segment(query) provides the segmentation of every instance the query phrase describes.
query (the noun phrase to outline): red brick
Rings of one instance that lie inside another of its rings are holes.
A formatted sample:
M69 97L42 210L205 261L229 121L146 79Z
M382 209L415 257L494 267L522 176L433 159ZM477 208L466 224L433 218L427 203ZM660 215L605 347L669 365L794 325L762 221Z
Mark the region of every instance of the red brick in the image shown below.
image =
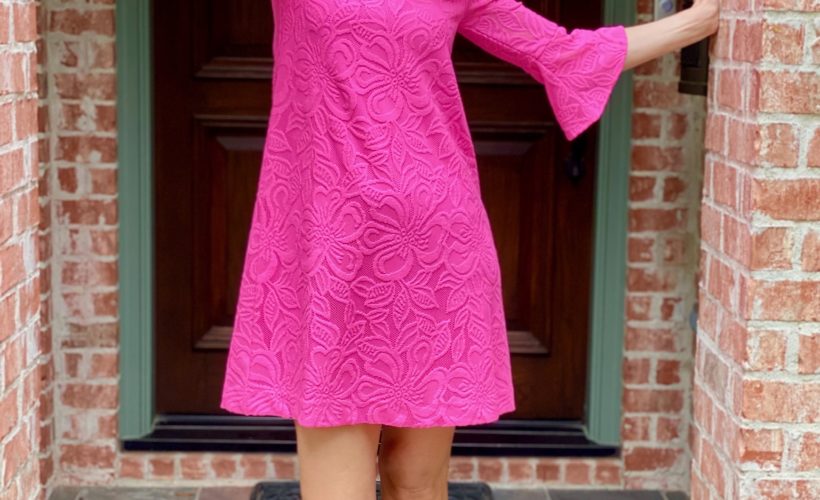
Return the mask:
M237 470L237 463L234 458L221 456L214 456L211 461L211 467L216 477L221 479L234 477Z
M750 267L752 270L769 269L792 269L791 254L793 244L793 236L792 232L789 228L781 227L762 228L762 230L751 235L751 260Z
M627 285L631 291L647 291L670 292L676 289L678 284L677 279L677 274L674 269L654 268L639 268L629 267L627 271Z
M601 463L597 463L594 472L594 483L598 485L617 486L621 484L622 480L621 474L622 470L620 465L615 463L611 464Z
M751 319L791 321L820 321L820 281L753 281L750 289L749 302L755 305Z
M732 57L736 61L742 61L755 62L761 59L763 51L763 26L761 22L749 22L743 19L739 19L735 24L733 51Z
M627 308L627 318L630 320L646 320L651 318L652 304L652 297L646 296L637 296L628 293L626 298Z
M761 155L764 160L776 166L785 167L796 167L799 153L799 146L794 126L787 124L765 124L761 126Z
M17 42L29 42L35 40L37 37L36 10L34 3L25 3L23 4L14 4L14 37Z
M591 474L591 468L588 463L580 462L571 462L566 464L565 471L565 481L567 484L580 485L586 485L590 484Z
M664 147L648 145L633 145L631 153L631 167L633 171L683 171L685 166L683 155L683 149L679 147Z
M538 481L545 482L559 482L561 477L561 468L560 464L551 459L539 459L536 465L536 477Z
M628 240L628 258L629 262L653 262L654 258L653 248L655 241L651 238L646 238L630 237Z
M681 411L683 407L683 393L679 390L653 389L632 389L628 388L624 390L623 399L623 403L624 411L629 412L677 413Z
M118 376L119 372L119 360L118 355L115 351L114 353L91 353L90 368L88 376L94 378L109 378Z
M271 458L274 466L275 477L279 479L294 479L296 476L296 463L294 455L289 455L283 456L275 455ZM474 479L473 474L469 478Z
M673 140L678 140L683 139L689 128L689 124L691 119L689 115L681 113L672 113L666 116L666 122L667 138Z
M12 293L0 300L0 342L2 342L16 333L17 329L14 318L14 310L17 309L16 300L17 296Z
M649 417L635 416L628 416L623 418L621 435L624 441L648 441L651 439L650 432L651 421Z
M112 168L90 168L89 172L91 183L91 194L102 194L117 195L117 170Z
M820 114L820 75L812 72L788 71L763 71L759 73L761 86L760 93L760 111L802 114Z
M527 482L532 481L535 477L535 465L532 459L526 458L511 457L507 459L508 477L510 482Z
M637 208L629 211L628 229L630 232L649 231L660 231L676 229L684 229L686 225L687 208Z
M742 465L751 463L768 470L779 470L781 466L782 457L784 449L784 441L782 429L755 429L741 428L738 443L738 460Z
M24 171L23 167L24 163L23 151L20 149L16 149L4 154L0 154L0 193L6 193L11 191L25 181L24 177Z
M503 470L503 461L495 458L479 457L478 460L478 479L482 481L500 481Z
M799 372L805 374L812 374L820 372L820 333L813 333L813 334L801 336L799 338L798 367Z
M803 26L766 21L763 25L764 42L763 47L765 59L773 62L777 62L785 64L799 64L803 58L803 51L804 31Z
M662 442L677 441L681 436L681 418L676 418L658 417L657 422L657 430L656 435L657 441Z
M654 471L658 470L671 469L675 466L682 454L682 450L674 448L657 448L638 447L625 449L624 458L624 466L627 471Z
M175 474L175 460L171 457L154 457L148 459L148 467L149 473L152 478L172 478Z
M107 9L80 11L69 9L65 10L56 10L51 12L49 30L55 32L59 32L72 35L78 35L87 32L91 32L97 35L114 36L114 9Z
M816 128L814 132L813 136L809 144L809 149L807 157L807 162L809 167L820 168L820 128Z
M14 138L14 131L12 128L14 107L12 103L8 103L0 105L0 145L11 143Z
M681 102L681 95L677 89L677 82L654 81L648 80L636 79L634 83L633 99L635 108L655 108L666 109L680 106Z
M815 201L820 198L820 179L802 179L788 180L754 179L752 187L752 195L755 200L757 211L776 219L787 220L820 220L820 204Z
M655 377L656 382L661 385L673 385L681 383L680 372L681 368L680 361L674 360L658 360Z
M62 103L60 115L60 129L65 131L84 132L112 132L116 131L116 106L109 104L90 104Z
M5 5L0 4L0 43L8 43L10 40L10 35L9 30L11 25L10 21L11 15L11 6Z
M113 409L117 407L118 401L118 384L98 384L66 383L61 395L61 402L69 407L83 409Z
M116 95L116 81L114 73L88 73L84 74L72 73L58 73L54 75L55 89L59 97L66 99L82 100L85 99L111 101L115 99Z
M820 470L820 434L816 433L808 432L803 434L799 442L799 450L796 457L797 467L798 471L815 471Z
M20 413L17 401L19 392L17 388L10 388L2 396L0 400L0 437L5 438L18 422L20 417Z
M777 381L759 380L748 380L743 380L741 416L748 419L769 422L811 423L820 421L820 384L804 383L790 383Z
M132 456L124 454L119 459L119 465L118 476L122 478L137 479L145 479L145 463L143 457L139 456Z
M104 224L116 224L117 220L117 205L115 201L111 200L96 200L81 199L77 200L62 200L57 203L57 217L70 224L85 224L89 225Z
M187 453L186 455L180 458L181 475L183 479L203 479L207 477L207 472L205 460L205 455L198 453Z
M28 435L29 426L25 424L18 427L16 431L11 437L5 436L4 439L5 443L2 451L3 465L3 484L9 484L12 478L17 474L21 467L27 460L32 450Z
M62 192L70 194L76 193L78 189L77 168L73 166L66 168L57 168L57 179Z
M57 160L72 162L112 163L116 161L117 150L116 139L107 137L70 136L57 138Z
M759 161L760 129L759 124L738 119L730 118L727 121L727 131L728 145L727 157L734 160L748 164L753 164Z
M90 287L101 286L115 286L118 282L118 266L116 261L107 262L103 261L65 261L63 265L61 277L61 282L66 285L71 286L86 286Z
M733 259L745 268L750 265L752 249L752 241L751 229L750 224L729 215L723 216L723 249L725 254Z
M657 114L644 113L640 112L635 112L632 117L632 130L633 138L639 139L654 138L659 138L661 131L661 115Z
M708 271L707 291L714 297L718 299L720 303L726 310L733 310L733 297L737 296L736 289L736 282L735 271L725 263L717 259L711 259Z
M60 462L61 466L71 469L104 469L113 468L115 459L116 453L112 446L80 443L74 444L65 443L60 445Z
M746 362L745 367L754 371L772 371L781 370L785 367L786 345L786 341L782 333L777 331L769 331L764 330L749 332L749 339L746 343Z
M3 387L9 387L18 378L23 368L25 351L24 336L18 335L5 344L5 348L2 352L4 365L4 374Z
M627 384L647 384L649 381L650 363L650 359L637 359L625 358L623 361L623 381Z
M109 256L115 255L118 253L117 240L118 235L116 230L108 229L99 229L101 230L89 229L92 246L92 251L94 255Z
M641 176L631 176L629 179L629 199L632 201L643 201L652 200L654 197L654 190L657 180L655 177Z
M719 71L719 85L717 95L717 101L721 107L731 110L743 110L743 95L744 83L746 79L743 70L735 69L724 69Z
M803 271L812 272L816 272L820 271L820 232L816 231L809 231L803 240L801 259L801 267Z
M685 180L675 176L669 176L664 179L663 186L662 201L667 202L675 202L681 200L686 191L687 185Z
M448 476L450 480L473 480L475 476L475 466L471 457L466 457L452 456L449 462L449 471Z
M244 454L240 458L240 465L242 469L244 478L249 479L267 479L268 475L267 468L267 461L266 457Z
M718 455L715 449L709 441L705 439L701 441L701 470L708 482L711 483L718 493L718 498L725 498L727 468L723 463L722 459Z
M644 328L627 326L625 344L626 350L632 351L671 352L676 352L677 348L677 337L673 330L661 328Z

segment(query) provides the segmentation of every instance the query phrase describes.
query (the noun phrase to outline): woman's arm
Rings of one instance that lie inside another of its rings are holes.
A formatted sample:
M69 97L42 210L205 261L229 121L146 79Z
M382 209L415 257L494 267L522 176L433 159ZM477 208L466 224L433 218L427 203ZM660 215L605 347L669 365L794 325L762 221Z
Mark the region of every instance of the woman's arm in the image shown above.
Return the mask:
M626 27L628 46L625 62L623 70L627 70L639 65L696 42L712 34L717 30L719 13L719 0L695 0L694 6L690 7L665 18L652 22Z

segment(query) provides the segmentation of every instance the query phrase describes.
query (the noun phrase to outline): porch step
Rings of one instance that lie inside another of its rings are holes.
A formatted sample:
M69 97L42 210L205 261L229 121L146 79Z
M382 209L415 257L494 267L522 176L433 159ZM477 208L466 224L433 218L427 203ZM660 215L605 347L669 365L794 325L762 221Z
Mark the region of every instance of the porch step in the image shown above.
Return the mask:
M300 500L299 487L298 481L270 481L268 482L261 482L256 485L252 491L251 496L251 500ZM493 500L493 495L489 485L483 482L450 482L448 486L448 500ZM381 486L380 481L376 481L376 487L377 499L381 499Z

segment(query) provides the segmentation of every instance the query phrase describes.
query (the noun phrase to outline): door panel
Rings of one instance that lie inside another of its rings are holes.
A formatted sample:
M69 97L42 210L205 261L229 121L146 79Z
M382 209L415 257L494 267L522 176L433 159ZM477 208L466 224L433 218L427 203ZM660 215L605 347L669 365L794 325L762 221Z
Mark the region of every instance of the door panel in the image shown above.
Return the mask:
M158 412L223 413L218 404L262 154L270 97L272 14L267 0L180 0L155 4L153 30L155 53L155 268L156 402ZM555 121L543 88L522 70L484 52L459 35L452 49L459 85L478 159L482 196L490 219L501 264L503 293L516 390L517 410L504 418L582 418L585 385L594 188L596 125L583 135L577 146L586 171L576 179L565 173L564 162L571 150ZM524 1L526 5L567 27L594 27L600 24L600 4L553 0Z

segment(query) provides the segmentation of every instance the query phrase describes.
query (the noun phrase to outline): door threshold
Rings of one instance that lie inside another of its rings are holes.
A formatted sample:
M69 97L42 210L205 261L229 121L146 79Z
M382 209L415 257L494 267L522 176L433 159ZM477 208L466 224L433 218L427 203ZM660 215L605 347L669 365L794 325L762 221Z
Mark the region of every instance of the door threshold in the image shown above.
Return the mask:
M155 418L152 431L141 437L121 440L123 451L272 452L296 452L296 438L293 420L274 417L254 417L231 415L161 414ZM581 421L502 419L495 422L471 426L460 426L456 428L452 450L452 456L540 456L563 457L613 457L619 455L621 447L596 443L587 438L584 427Z

